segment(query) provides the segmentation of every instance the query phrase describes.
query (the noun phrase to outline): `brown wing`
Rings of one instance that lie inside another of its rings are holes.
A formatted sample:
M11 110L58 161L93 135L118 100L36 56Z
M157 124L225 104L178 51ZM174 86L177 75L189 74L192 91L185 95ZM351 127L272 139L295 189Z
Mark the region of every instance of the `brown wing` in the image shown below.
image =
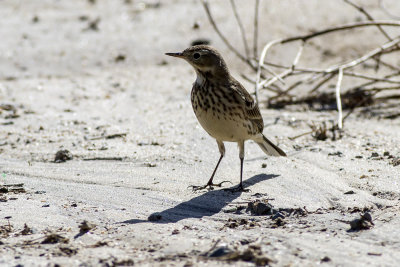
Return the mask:
M237 81L233 79L232 78L232 83L230 87L231 88L233 89L236 98L239 102L243 104L244 108L244 112L246 117L246 119L250 120L255 128L258 129L259 133L262 133L264 128L263 119L260 113L259 108L256 102L243 86Z

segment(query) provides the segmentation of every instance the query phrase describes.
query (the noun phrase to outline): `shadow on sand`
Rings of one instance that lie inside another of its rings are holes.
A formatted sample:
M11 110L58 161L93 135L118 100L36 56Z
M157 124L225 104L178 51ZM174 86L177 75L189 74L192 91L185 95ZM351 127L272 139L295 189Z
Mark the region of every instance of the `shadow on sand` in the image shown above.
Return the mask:
M125 223L132 224L148 222L157 223L174 223L186 218L201 218L205 216L211 216L221 211L226 206L241 195L242 192L231 192L222 189L218 190L212 190L181 203L173 207L160 212L153 213L149 216L161 218L160 220L152 221L147 220L131 219L119 223ZM243 184L245 188L246 188L262 181L272 179L277 177L280 175L272 175L260 174L247 179ZM227 189L232 189L238 185L235 185Z

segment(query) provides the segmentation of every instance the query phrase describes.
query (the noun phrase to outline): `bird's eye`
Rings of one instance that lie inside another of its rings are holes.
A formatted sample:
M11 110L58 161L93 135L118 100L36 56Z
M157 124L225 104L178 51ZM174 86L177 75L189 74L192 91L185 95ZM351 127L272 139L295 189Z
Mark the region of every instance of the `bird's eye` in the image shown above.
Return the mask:
M194 53L193 56L194 59L199 59L200 58L200 54L198 53Z

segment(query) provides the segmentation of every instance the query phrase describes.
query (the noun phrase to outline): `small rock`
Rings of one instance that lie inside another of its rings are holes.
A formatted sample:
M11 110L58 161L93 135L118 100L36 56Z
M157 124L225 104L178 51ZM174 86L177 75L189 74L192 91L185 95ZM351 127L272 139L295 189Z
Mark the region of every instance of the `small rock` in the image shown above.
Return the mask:
M392 165L395 167L400 165L400 157L396 157L398 158L394 158L392 161Z
M53 233L48 235L47 235L43 241L42 240L41 244L49 244L64 243L68 243L69 241L68 239L63 237L60 235Z
M332 260L327 256L326 256L322 258L321 261L322 262L329 262Z
M118 55L114 58L115 63L116 62L120 62L125 61L126 57L125 55L121 54L120 54Z
M265 164L264 162L261 166L262 168L266 168L267 166L266 162Z
M226 246L220 246L222 247L218 247L212 251L208 254L208 257L221 257L231 254L235 252Z
M32 19L32 23L36 23L39 22L39 18L36 14Z
M258 200L256 200L256 201L248 203L247 211L249 211L254 215L272 215L273 213L273 207L271 204L262 202Z
M352 190L348 191L343 194L349 195L347 194L354 194L356 193Z
M46 203L47 204L42 205L42 207L50 207L50 204Z
M0 193L8 193L9 192L8 188L4 187L0 187Z
M33 231L30 227L29 228L25 222L24 227L24 229L19 233L22 235L28 235L33 233Z
M66 150L60 150L56 153L54 162L56 163L60 163L65 162L69 160L72 160L73 157L70 151Z
M366 230L371 228L374 224L372 220L372 217L370 213L366 212L358 219L355 219L350 222L350 226L352 231Z
M181 232L177 229L175 229L172 231L172 235L176 235L180 233Z
M97 226L93 223L91 223L85 220L79 225L80 233L82 234L86 233L91 230L95 228Z
M335 152L329 153L328 152L328 156L335 156L342 157L343 155L344 154L340 151Z
M371 158L375 157L379 157L379 154L377 152L372 152L371 157Z
M99 31L99 29L98 25L100 21L100 18L97 18L91 21L88 21L88 25L86 29L83 30L85 31L90 30L95 31Z
M198 21L195 21L192 27L192 29L196 29L195 30L200 28L200 25Z
M68 256L70 257L77 254L78 253L78 249L73 248L64 246L60 246L62 247L59 247L60 254L62 254L59 256Z

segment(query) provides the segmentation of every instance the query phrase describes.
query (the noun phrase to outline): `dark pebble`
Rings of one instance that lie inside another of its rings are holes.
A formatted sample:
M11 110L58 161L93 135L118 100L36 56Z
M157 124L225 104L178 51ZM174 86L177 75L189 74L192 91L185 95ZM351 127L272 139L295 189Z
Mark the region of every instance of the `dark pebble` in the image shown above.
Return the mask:
M321 261L322 262L329 262L332 260L327 256L326 256L322 258Z
M247 211L249 211L254 215L270 215L274 214L273 211L273 207L271 204L262 202L260 201L256 201L248 203Z
M221 247L219 247L209 253L208 257L220 257L233 253L233 251L227 247L225 246Z
M72 160L73 157L70 151L66 150L60 150L56 153L54 162L56 163L60 163L65 162L68 160Z

